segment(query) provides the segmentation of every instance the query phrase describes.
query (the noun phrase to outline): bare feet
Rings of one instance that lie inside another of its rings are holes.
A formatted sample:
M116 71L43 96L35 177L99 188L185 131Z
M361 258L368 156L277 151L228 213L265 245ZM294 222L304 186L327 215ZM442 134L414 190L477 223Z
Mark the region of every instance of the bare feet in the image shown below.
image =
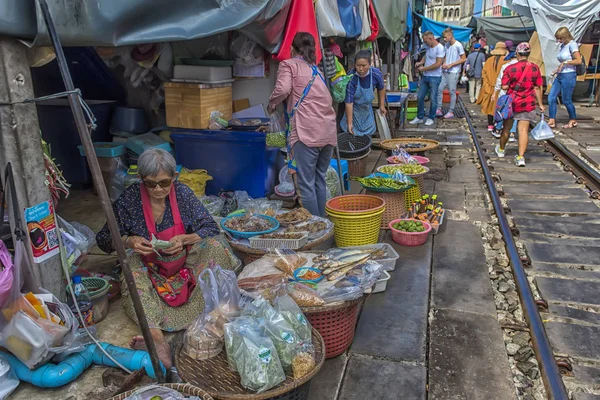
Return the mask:
M155 337L155 343L158 355L160 360L168 371L172 366L172 357L170 348L169 344L165 341L163 336L163 340L158 340ZM130 348L137 350L142 350L147 351L147 347L144 338L141 336L134 336L130 343Z

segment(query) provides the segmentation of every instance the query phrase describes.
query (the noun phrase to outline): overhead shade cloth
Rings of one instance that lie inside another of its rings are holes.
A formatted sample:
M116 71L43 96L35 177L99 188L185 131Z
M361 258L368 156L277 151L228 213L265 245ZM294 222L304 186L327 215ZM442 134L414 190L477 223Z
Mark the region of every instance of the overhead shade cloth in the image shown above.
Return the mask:
M516 44L523 42L529 42L531 36L535 30L534 22L531 18L516 16L508 16L504 17L486 17L476 18L477 24L477 33L484 32L488 43L496 43L502 41L511 40Z
M559 51L559 45L554 36L557 29L565 25L577 41L581 39L585 31L595 18L600 11L600 1L594 0L562 0L559 5L555 0L501 0L502 5L513 10L521 15L530 17L534 21L539 38L547 75L551 74L558 66L557 55Z
M461 27L447 24L430 19L418 14L415 15L422 20L421 29L422 32L429 31L433 32L436 37L440 37L445 29L449 27L453 29L455 39L461 42L467 42L469 41L472 30L471 28Z
M316 12L319 24L320 33L324 37L346 37L346 32L340 16L337 0L318 0L315 5Z
M408 5L408 1L402 0L372 0L379 21L380 37L384 36L394 41L396 41L405 36L406 30L406 20Z
M209 1L186 0L46 0L63 46L121 46L147 43L196 39L232 30L247 28L250 36L268 50L272 50L280 41L291 0L221 0ZM41 12L36 8L37 0L2 0L0 7L0 34L10 36L31 39L35 38L34 45L46 45L50 44Z
M284 34L279 53L274 58L279 61L287 60L291 57L290 51L292 43L297 32L308 32L312 34L316 42L316 52L317 64L321 59L321 51L319 38L316 23L315 11L312 0L293 0L289 13L287 22L285 27Z

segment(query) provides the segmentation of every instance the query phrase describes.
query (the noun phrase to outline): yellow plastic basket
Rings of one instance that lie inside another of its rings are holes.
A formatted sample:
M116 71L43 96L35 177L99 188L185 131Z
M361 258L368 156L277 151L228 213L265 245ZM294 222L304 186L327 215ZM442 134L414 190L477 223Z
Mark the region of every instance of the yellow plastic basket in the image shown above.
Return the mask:
M369 215L343 215L332 213L327 209L326 211L334 225L334 235L337 247L345 247L372 244L378 243L380 229L382 218L385 208L383 208Z

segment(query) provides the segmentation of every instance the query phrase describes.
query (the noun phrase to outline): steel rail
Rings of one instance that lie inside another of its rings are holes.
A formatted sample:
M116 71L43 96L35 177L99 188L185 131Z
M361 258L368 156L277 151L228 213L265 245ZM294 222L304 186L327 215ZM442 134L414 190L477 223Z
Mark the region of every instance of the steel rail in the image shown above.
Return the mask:
M556 139L551 139L545 142L544 147L551 152L564 164L567 171L573 173L577 178L578 183L586 185L591 191L590 196L595 199L600 199L600 174L586 163L579 157Z
M568 400L568 395L546 333L529 283L501 201L479 140L476 133L468 111L460 97L458 97L458 102L464 113L481 165L491 199L498 219L500 230L504 238L516 285L526 321L530 331L535 355L540 367L540 371L549 400Z

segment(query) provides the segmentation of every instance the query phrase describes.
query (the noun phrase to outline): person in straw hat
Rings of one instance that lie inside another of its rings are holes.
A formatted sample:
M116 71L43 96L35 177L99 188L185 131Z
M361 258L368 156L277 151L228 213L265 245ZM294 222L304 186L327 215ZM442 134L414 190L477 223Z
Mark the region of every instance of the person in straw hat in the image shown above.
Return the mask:
M495 89L496 81L502 67L506 61L504 59L508 53L508 52L505 42L498 42L494 47L489 58L485 62L482 73L482 87L476 103L481 106L481 112L488 116L488 131L492 132L494 128L494 122L493 117L496 106Z

